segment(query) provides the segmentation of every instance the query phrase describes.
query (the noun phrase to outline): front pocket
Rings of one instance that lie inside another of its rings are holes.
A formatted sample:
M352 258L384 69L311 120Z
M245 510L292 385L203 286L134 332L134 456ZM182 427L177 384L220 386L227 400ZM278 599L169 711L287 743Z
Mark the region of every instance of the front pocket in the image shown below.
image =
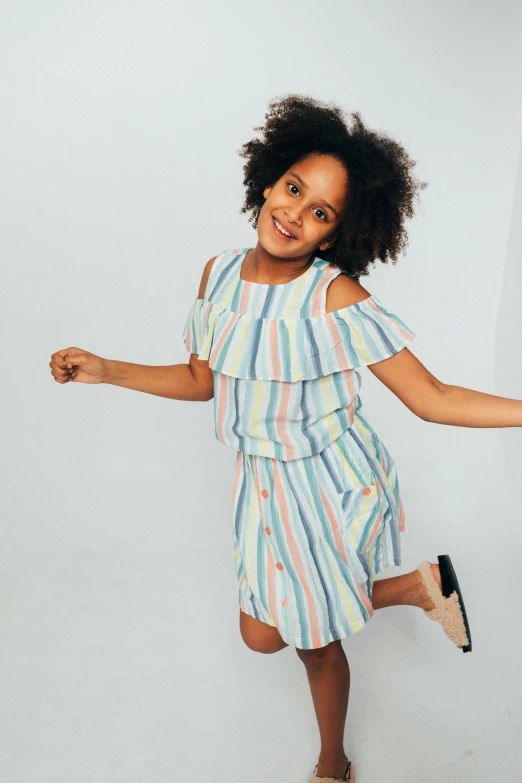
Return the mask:
M365 486L355 487L341 493L341 504L342 508L341 521L341 528L345 537L351 548L361 555L366 556L379 535L382 531L384 523L381 505L381 487L374 479Z

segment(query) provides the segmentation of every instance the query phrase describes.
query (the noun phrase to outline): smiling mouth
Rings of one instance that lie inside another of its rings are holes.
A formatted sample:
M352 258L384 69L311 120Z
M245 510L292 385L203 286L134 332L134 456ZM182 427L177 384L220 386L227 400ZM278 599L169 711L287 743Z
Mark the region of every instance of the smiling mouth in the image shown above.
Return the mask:
M296 239L296 237L288 232L274 217L273 219L273 224L277 234L285 239Z

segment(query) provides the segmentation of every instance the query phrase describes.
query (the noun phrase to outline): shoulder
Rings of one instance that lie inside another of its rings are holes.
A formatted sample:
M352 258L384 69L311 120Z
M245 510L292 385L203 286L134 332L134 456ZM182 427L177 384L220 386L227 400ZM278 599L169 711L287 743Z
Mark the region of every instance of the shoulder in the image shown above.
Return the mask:
M198 293L198 298L203 299L204 297L209 278L212 271L213 265L215 260L218 256L216 255L207 261L203 270L202 276Z
M341 273L335 277L333 281L328 286L326 294L326 312L329 312L345 308L366 299L372 294L357 281L349 276L345 273Z

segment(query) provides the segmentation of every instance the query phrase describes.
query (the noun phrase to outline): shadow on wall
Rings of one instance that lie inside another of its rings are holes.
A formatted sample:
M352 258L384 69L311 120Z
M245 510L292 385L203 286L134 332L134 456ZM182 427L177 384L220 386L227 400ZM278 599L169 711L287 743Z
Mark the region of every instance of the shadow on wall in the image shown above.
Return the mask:
M495 357L495 365L496 393L502 396L522 400L522 147L521 147L508 243L503 283L500 300L496 334ZM510 472L518 492L522 495L522 433L519 427L500 428L501 446Z

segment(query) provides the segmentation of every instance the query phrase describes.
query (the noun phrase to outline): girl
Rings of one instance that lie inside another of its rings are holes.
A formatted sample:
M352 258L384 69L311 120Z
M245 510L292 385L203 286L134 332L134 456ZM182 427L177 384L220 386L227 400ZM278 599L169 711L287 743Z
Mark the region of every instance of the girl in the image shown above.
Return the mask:
M425 184L412 177L413 162L400 144L365 127L357 112L347 123L340 108L304 96L290 95L269 104L261 136L243 145L246 198L241 212L249 212L258 236L255 247L221 252L205 265L197 297L189 311L182 337L190 354L188 364L154 367L104 359L74 346L55 352L50 359L51 372L57 382L107 383L173 399L208 401L214 397L216 437L237 451L233 493L233 542L238 581L240 632L249 649L268 654L292 645L306 668L321 738L321 750L311 781L355 781L355 767L345 754L343 740L351 676L341 640L363 628L376 609L396 605L420 607L427 617L440 623L455 646L471 652L470 630L459 585L449 557L438 556L438 565L425 561L409 574L373 581L376 574L391 564L401 565L400 534L407 528L395 462L361 412L359 367L367 366L413 413L426 421L466 427L522 427L522 402L442 383L407 349L415 334L358 281L376 261L394 261L408 243L404 223Z

